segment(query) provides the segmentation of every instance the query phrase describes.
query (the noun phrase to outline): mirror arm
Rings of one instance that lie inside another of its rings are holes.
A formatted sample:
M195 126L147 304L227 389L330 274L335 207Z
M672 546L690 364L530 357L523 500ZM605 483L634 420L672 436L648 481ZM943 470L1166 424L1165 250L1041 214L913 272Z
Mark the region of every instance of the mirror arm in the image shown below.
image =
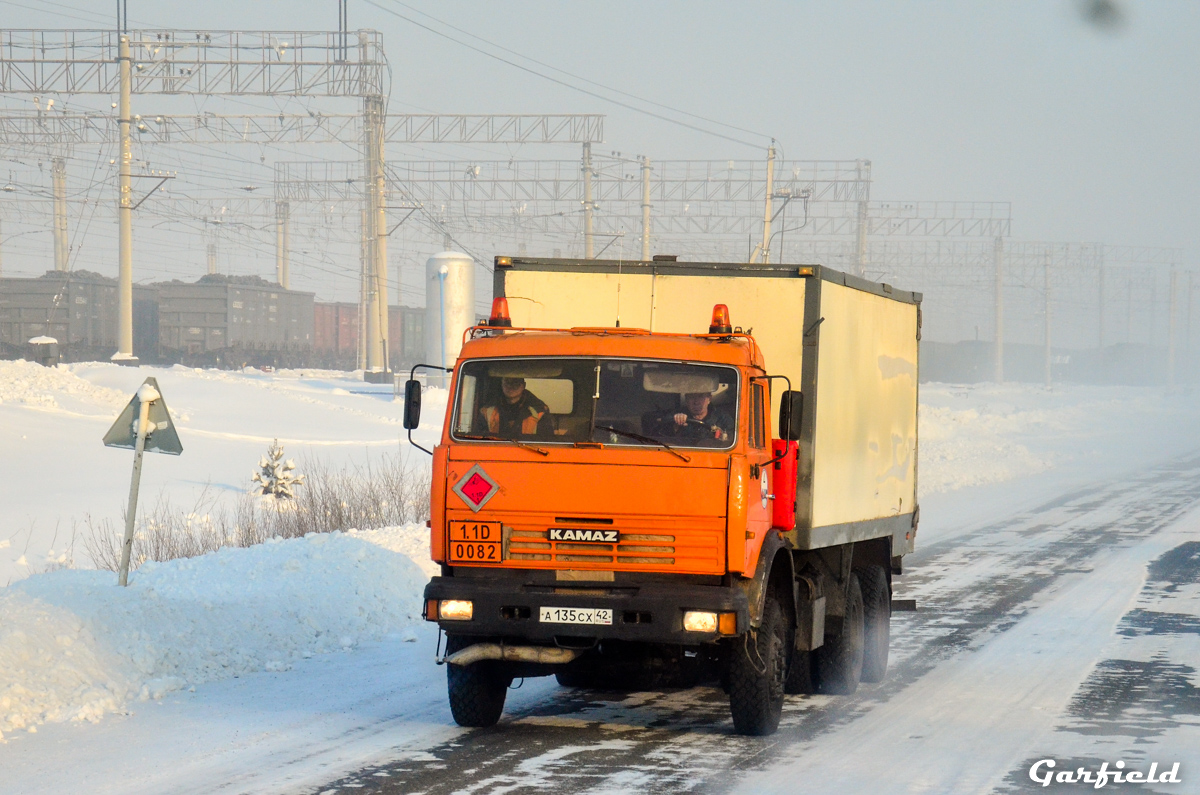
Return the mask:
M408 429L407 434L408 440L411 445L417 449L422 451L432 456L434 452L420 445L413 440L412 435L412 429Z
M781 379L785 381L787 385L787 392L793 392L791 381L789 377L785 375L765 375L761 376L752 376L750 380L766 380L769 384L772 379ZM782 455L769 460L763 464L764 467L775 463L785 457ZM780 429L782 434L783 429Z
M410 377L409 381L415 381L415 372L420 368L439 370L443 372L452 372L452 368L447 368L440 366L425 364L415 364L410 371ZM407 428L407 435L409 443L414 447L432 456L433 454L432 450L427 449L415 442L412 437L412 428ZM405 414L407 413L408 395L406 390Z
M766 469L785 458L788 452L785 447L785 451L779 455L772 458L765 462L760 465L763 469Z
M784 459L790 452L789 448L785 445L784 451L767 461L762 463L761 468L765 469ZM790 445L790 440L788 440Z
M786 382L788 391L792 391L792 385L789 377L785 375L764 375L762 376L752 376L750 380L767 380L768 382L775 379L781 379Z

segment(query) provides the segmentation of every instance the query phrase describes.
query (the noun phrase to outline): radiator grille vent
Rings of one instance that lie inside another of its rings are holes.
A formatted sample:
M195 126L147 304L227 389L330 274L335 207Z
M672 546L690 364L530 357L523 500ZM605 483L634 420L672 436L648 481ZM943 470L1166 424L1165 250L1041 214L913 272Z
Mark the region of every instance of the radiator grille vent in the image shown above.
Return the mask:
M552 541L549 537L549 529L538 530L506 527L504 535L505 558L509 560L541 561L546 562L642 565L653 566L670 566L675 564L675 535L621 532L619 543L583 543L576 541ZM593 528L581 527L575 529L588 530Z

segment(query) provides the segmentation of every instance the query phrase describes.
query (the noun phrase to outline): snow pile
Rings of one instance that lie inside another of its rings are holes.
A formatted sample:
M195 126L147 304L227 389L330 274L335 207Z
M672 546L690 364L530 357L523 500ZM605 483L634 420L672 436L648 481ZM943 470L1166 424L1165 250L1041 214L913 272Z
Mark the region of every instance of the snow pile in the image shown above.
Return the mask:
M1190 393L1169 394L1160 388L1140 387L1055 386L1052 390L1026 384L949 385L932 383L920 385L919 486L922 495L1017 479L1051 470L1083 465L1094 471L1129 468L1190 450L1200 444L1200 405Z
M69 610L41 601L12 588L0 592L0 740L5 732L25 728L33 732L37 723L73 720L96 720L104 713L118 710L133 687L126 662L98 644L83 620Z
M0 361L0 403L14 403L57 408L62 397L74 398L73 403L81 403L104 408L119 410L128 402L131 396L102 386L95 385L77 375L65 366L47 367L31 362L18 360L14 361Z
M423 525L392 526L367 530L348 530L347 535L359 538L381 547L407 556L430 578L440 574L440 565L431 560L430 541L430 529Z
M1043 431L1060 418L1043 408L1018 407L1010 400L982 401L968 391L972 387L947 387L940 384L922 387L919 434L919 485L922 495L1013 479L1051 469L1058 453L1035 454L1026 446L1030 432Z
M342 650L401 631L421 619L421 594L428 577L408 558L353 534L331 533L237 549L226 549L198 558L146 564L133 574L128 589L115 586L116 575L107 571L62 570L34 576L0 591L0 734L50 721L95 720L135 699L158 698L170 690L250 672L287 670L296 659ZM394 528L376 533L400 546L415 544L416 529Z

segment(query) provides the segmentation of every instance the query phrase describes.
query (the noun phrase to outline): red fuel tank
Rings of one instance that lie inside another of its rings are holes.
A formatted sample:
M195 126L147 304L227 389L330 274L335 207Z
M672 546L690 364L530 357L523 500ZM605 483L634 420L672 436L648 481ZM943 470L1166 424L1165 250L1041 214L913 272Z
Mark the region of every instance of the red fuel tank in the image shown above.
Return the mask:
M772 466L772 484L775 497L773 505L773 527L787 532L795 528L796 485L798 452L798 441L772 440L773 457L778 458Z

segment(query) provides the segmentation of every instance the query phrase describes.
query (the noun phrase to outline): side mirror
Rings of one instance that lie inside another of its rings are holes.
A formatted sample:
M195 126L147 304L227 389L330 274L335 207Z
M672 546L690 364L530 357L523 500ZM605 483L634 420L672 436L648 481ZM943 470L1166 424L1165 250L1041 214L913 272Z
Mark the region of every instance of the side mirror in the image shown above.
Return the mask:
M800 439L801 435L803 401L801 391L785 390L782 394L780 403L778 427L781 438L787 441L796 441Z
M422 368L431 369L449 373L451 369L435 365L415 364L410 372L410 379L405 382L403 421L403 426L408 432L408 440L415 448L432 455L432 451L420 445L412 439L412 430L418 428L421 410L421 385L415 378L416 371Z
M421 411L421 383L414 379L409 379L405 384L403 422L403 427L408 430L418 429Z

